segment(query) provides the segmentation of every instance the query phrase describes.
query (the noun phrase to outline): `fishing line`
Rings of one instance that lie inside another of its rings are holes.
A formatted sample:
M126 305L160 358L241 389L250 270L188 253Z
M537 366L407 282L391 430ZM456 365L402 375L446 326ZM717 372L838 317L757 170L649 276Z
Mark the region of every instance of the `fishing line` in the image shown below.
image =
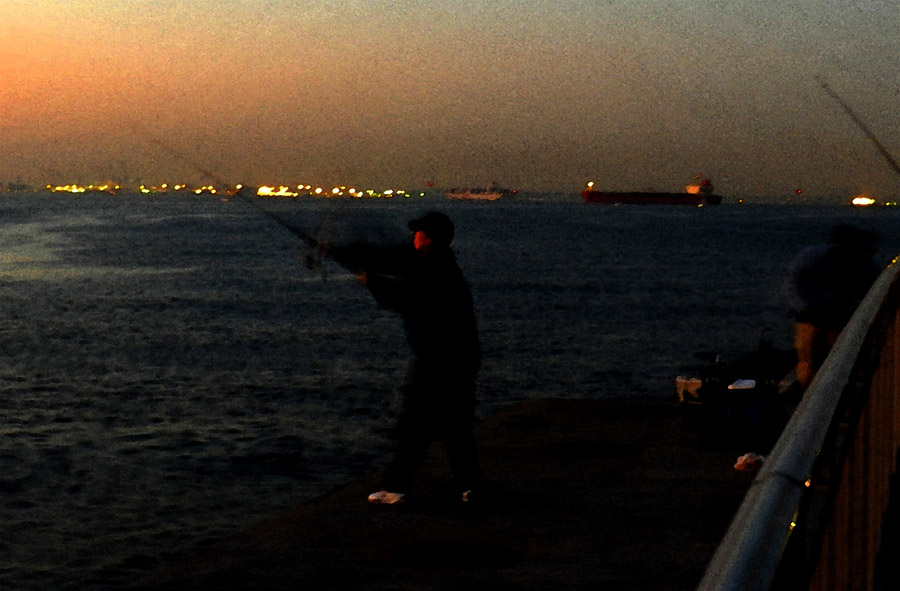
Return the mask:
M900 176L900 166L894 158L882 144L868 127L857 115L843 99L831 88L823 78L815 75L815 79L829 96L835 100L845 111L853 121L863 132L876 148L879 153L883 156L894 171Z

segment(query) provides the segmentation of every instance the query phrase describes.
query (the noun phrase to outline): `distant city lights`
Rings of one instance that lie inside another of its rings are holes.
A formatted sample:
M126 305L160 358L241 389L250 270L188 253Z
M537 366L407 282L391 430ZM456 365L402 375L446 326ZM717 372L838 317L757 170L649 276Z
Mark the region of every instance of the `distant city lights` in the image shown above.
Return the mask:
M256 194L261 197L271 197L294 198L304 196L323 198L335 197L370 198L413 197L413 195L405 190L395 189L387 189L379 191L373 189L361 190L343 185L327 189L321 186L299 184L295 190L287 186L262 186L257 189ZM419 196L424 196L424 193L419 193Z
M183 182L173 183L126 185L110 181L91 184L76 183L32 185L12 181L0 183L0 193L22 192L33 193L47 192L52 193L91 194L113 196L179 194L199 196L211 195L227 202L231 196L254 197L266 199L401 199L422 198L444 192L438 189L431 188L424 190L410 191L395 188L363 189L350 185L321 185L302 183L295 184L275 183L249 186L241 184L231 185L191 185ZM799 201L813 205L819 202L831 204L841 203L859 208L874 207L897 207L899 202L896 194L877 199L868 194L862 193L843 197L835 195L821 199L808 197L803 189L791 189L791 195L782 200L790 203L795 194ZM702 193L709 189L701 183L689 183L685 188L686 193ZM584 185L585 191L598 191L598 183L591 181ZM739 197L735 202L739 204L747 203L745 199Z
M263 186L258 188L257 195L263 197L297 197L299 193L291 191L285 186L281 186L277 189L269 186Z
M88 192L114 193L120 190L121 186L117 184L107 184L82 186L75 184L69 185L59 185L55 186L47 185L46 189L53 192L83 193Z
M197 187L192 187L184 183L151 185L142 184L134 188L123 187L120 183L108 183L84 185L75 183L69 184L46 184L41 189L54 193L102 193L116 195L123 193L135 193L148 195L172 193L227 195L244 194L267 198L291 198L306 197L327 198L342 197L355 198L380 198L425 196L425 192L411 193L402 189L361 189L340 185L329 188L308 184L299 184L295 187L282 184L263 185L251 188L240 184L224 189L210 184ZM6 191L30 191L37 190L21 184L11 183L5 187ZM0 192L5 186L0 185Z

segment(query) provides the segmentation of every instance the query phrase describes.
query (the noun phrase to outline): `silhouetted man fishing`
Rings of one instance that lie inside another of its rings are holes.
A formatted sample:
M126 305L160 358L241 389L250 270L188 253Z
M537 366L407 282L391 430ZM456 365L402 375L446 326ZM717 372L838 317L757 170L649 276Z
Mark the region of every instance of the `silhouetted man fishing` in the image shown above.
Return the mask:
M795 345L798 359L797 379L803 390L807 388L832 348L840 333L881 271L874 259L878 246L878 239L874 233L846 224L840 224L831 229L828 243L804 249L792 263L786 286L795 328Z
M414 233L412 247L406 249L388 264L363 269L358 279L369 289L380 306L398 312L403 318L412 355L402 393L403 405L398 422L395 454L386 471L383 489L368 496L371 503L390 504L402 502L411 489L415 474L426 457L432 441L443 441L462 501L471 501L482 480L473 429L477 373L480 365L481 354L471 293L450 246L454 236L454 224L441 212L432 212L409 222L408 227Z

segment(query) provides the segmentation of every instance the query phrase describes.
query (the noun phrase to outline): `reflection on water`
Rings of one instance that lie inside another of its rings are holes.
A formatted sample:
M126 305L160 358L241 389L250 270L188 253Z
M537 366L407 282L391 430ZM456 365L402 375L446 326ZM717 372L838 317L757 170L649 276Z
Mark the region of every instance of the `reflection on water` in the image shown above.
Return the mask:
M0 274L5 277L16 278L35 278L40 275L42 267L48 263L59 260L56 254L55 242L58 238L43 225L36 223L8 223L3 225L0 234Z
M169 273L192 273L197 271L197 267L183 268L131 268L127 266L104 266L66 265L66 250L77 248L65 235L66 227L86 227L95 226L99 231L102 227L101 221L86 217L77 222L69 221L53 224L24 223L20 224L5 224L0 235L0 279L57 281L90 277L114 275L124 276L147 275L157 275Z

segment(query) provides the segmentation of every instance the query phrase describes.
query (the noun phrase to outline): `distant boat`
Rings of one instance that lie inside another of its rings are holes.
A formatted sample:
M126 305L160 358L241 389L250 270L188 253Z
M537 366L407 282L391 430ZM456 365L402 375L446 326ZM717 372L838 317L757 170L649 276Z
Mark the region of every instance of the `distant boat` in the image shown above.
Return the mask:
M707 205L719 205L722 201L722 196L714 194L711 182L707 179L701 179L696 183L689 184L684 193L662 192L609 192L596 190L592 181L582 193L585 202L590 203L625 204L662 204L702 206Z
M445 196L450 199L463 200L478 200L495 201L515 192L505 189L491 186L486 188L458 189L456 188L445 190Z

